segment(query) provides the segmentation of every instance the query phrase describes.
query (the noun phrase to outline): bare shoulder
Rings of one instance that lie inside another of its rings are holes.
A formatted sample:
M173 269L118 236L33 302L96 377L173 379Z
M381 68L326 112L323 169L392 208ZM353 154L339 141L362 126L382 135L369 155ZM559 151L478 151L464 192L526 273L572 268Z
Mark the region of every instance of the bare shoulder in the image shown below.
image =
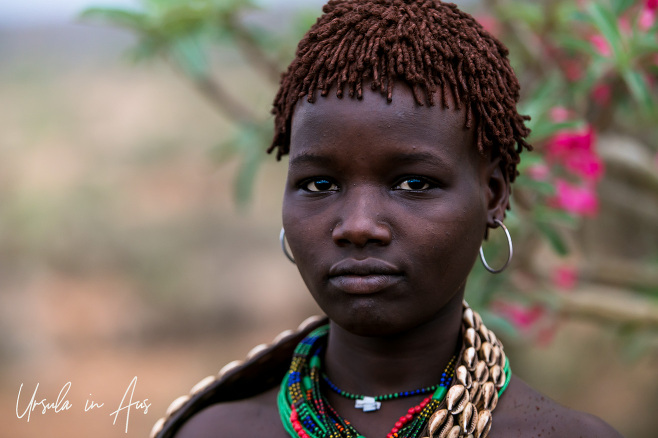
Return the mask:
M243 400L212 405L196 414L185 423L176 434L176 438L206 438L215 437L219 438L239 436L244 437L263 437L284 438L288 437L282 425L279 415L276 401L278 388L274 388L257 396Z
M505 393L501 398L495 411L493 424L489 437L494 438L500 437L547 438L551 437L570 438L621 438L620 434L609 425L595 416L564 407L533 389L520 379L513 377Z

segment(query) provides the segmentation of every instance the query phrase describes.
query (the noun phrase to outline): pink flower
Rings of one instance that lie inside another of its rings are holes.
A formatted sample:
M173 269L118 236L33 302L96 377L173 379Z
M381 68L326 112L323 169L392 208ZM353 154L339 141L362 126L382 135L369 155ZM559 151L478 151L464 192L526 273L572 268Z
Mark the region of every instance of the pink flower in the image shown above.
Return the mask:
M598 212L598 199L592 184L588 184L581 186L573 185L559 178L556 182L556 194L553 198L549 200L550 204L567 212L580 216L587 217L594 217Z
M596 51L601 55L605 57L611 57L612 53L611 49L606 39L602 36L597 34L590 37L590 42Z
M552 283L558 288L564 290L570 290L574 288L577 283L578 279L578 273L576 269L570 266L565 265L556 268L552 273L551 278Z
M600 179L604 170L602 162L595 151L595 134L591 126L587 126L584 130L576 131L560 131L551 138L547 144L547 160L550 162L558 162L574 174L583 178L589 181L596 181Z
M533 165L528 167L526 171L529 177L534 180L539 181L547 181L550 175L550 170L547 165L542 163L543 164L539 164Z
M645 7L641 12L638 20L638 24L639 28L643 31L648 31L654 24L656 20L656 9L652 10Z
M498 21L494 16L488 15L477 15L476 19L482 26L486 31L495 36L499 36L501 33L500 25Z
M578 61L574 60L566 60L562 62L562 69L567 80L571 82L575 82L582 78L583 74L583 67Z
M536 339L537 341L537 345L541 347L545 347L549 345L553 340L557 332L558 325L555 321L551 325L541 328L537 334Z
M638 21L638 26L642 31L646 31L650 29L655 23L656 19L656 15L658 11L658 0L646 0L640 14Z
M601 106L607 106L610 102L612 94L612 89L610 85L606 84L600 83L593 88L591 92L591 96L594 102Z
M571 111L564 107L559 106L551 108L549 113L550 117L553 122L558 123L564 122L570 119L572 114Z
M619 28L624 34L629 35L632 33L632 27L629 18L625 16L619 18L617 23Z
M530 307L525 307L517 303L501 302L496 302L494 305L494 309L497 313L506 318L519 329L526 330L535 324L545 314L546 310L543 306L536 304Z

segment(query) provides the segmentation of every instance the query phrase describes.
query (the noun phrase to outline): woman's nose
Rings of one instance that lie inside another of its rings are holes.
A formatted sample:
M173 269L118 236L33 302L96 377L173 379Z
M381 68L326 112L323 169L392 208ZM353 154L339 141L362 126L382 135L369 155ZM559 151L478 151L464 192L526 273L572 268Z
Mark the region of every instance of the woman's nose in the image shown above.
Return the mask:
M351 196L346 196L340 210L338 221L333 229L332 234L333 241L339 246L354 245L362 248L368 244L387 245L391 242L392 234L390 226L384 221L381 213L385 211L382 205L378 195L369 190L354 189Z

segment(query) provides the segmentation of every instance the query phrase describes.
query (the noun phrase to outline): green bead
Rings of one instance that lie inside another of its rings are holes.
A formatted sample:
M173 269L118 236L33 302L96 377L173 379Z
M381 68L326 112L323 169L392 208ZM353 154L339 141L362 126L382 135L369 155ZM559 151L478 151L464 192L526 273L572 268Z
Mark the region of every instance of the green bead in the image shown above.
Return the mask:
M447 388L443 387L439 387L434 393L432 397L435 400L443 400L447 392Z

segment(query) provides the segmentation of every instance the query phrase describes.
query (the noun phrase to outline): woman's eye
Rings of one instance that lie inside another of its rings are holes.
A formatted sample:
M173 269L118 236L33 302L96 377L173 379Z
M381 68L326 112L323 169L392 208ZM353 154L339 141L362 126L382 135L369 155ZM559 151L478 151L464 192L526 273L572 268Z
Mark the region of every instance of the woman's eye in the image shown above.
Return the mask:
M334 183L326 179L318 179L312 180L304 183L303 188L308 191L314 192L329 191L338 191L338 186Z
M409 190L416 191L430 189L431 185L427 180L419 178L408 178L403 181L394 188L401 190Z

